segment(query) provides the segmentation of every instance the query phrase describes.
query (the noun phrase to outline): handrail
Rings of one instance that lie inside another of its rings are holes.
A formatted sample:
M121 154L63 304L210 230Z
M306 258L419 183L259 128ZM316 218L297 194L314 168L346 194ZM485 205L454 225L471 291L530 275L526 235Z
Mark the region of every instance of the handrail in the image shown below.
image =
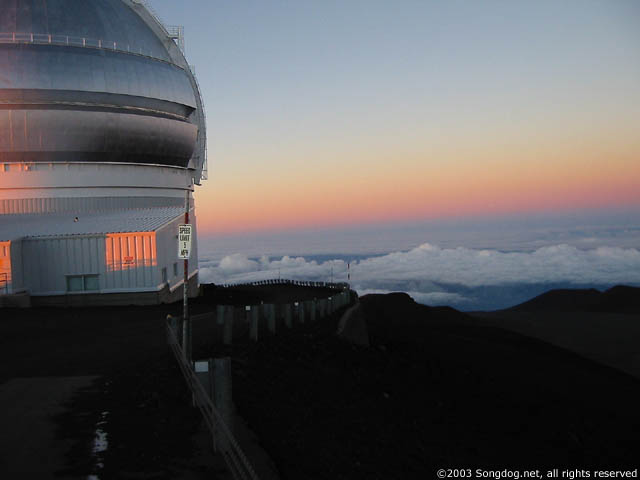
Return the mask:
M137 55L172 64L168 59L155 55L149 50L145 50L141 47L137 49L132 49L130 44L124 44L114 41L66 35L42 34L14 32L0 32L0 44L37 44L78 47L113 51Z
M212 435L214 446L214 451L220 450L225 461L234 478L244 480L259 480L249 461L239 446L235 438L197 377L192 367L186 360L182 349L179 344L178 339L171 325L167 320L166 326L169 344L178 362L181 371L189 388L194 396L195 401ZM216 433L221 434L226 441L219 445L216 439Z

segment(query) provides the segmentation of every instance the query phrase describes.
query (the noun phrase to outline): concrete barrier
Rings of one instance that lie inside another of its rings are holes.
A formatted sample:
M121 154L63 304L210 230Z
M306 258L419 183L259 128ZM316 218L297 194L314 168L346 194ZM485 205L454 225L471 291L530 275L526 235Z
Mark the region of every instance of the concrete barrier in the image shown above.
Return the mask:
M293 305L291 304L286 304L282 306L283 310L284 320L284 324L286 328L292 328L292 311Z
M223 421L233 435L234 431L234 417L232 397L232 386L231 361L230 357L212 359L211 363L213 367L213 394L212 401L221 416ZM216 442L223 450L229 446L225 443L229 440L226 435L222 435L218 431L218 438L216 438Z
M195 315L194 318L201 320L214 321L216 325L214 342L221 342L225 345L232 345L235 337L239 338L248 334L251 341L257 341L264 332L275 334L281 330L293 328L294 324L309 322L313 323L329 316L350 303L352 296L350 291L342 290L329 297L296 302L287 304L265 304L244 306L222 305L217 305L214 311ZM180 329L180 318L176 317L169 321L172 325L176 324L178 333Z
M310 321L311 323L315 323L317 315L317 301L318 300L314 299L310 301L309 300L310 308Z
M223 345L231 345L233 341L233 329L235 313L236 309L232 306L227 306L224 310L224 315L223 320L224 324L223 329Z
M259 337L259 327L260 311L261 305L255 305L250 307L250 339L253 341L258 341Z
M267 321L267 327L268 331L274 334L276 333L276 325L275 304L265 304L263 306L264 310L264 314Z

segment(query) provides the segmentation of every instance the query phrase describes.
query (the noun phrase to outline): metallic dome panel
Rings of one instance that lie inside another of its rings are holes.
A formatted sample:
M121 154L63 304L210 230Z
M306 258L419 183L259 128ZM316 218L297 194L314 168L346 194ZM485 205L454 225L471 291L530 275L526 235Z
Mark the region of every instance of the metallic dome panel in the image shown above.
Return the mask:
M162 40L138 14L121 0L0 0L0 160L6 162L100 162L139 163L187 167L194 153L200 125L194 113L201 104L190 72L173 62ZM78 37L67 46L62 40L65 36ZM107 47L118 43L118 49ZM29 34L41 35L37 39Z
M1 0L0 5L0 32L5 33L9 32L50 35L58 35L101 40L105 43L112 42L130 46L131 51L142 51L151 56L169 61L169 57L162 43L137 14L119 0Z

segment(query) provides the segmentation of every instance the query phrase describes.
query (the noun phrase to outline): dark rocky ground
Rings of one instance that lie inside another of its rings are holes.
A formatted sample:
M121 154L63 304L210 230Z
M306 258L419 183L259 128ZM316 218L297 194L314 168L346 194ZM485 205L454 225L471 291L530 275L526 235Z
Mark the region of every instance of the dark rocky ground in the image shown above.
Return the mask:
M437 468L559 468L636 468L640 459L640 381L549 344L496 328L478 326L471 317L448 308L431 308L416 304L406 294L366 295L361 301L370 330L372 348L354 347L335 339L336 318L322 324L306 327L234 350L234 396L238 409L261 440L285 479L387 479L432 478Z
M197 478L202 473L216 474L210 459L200 457L209 455L197 443L200 421L199 412L188 407L190 400L176 364L169 355L163 329L163 320L167 312L176 307L113 307L85 309L52 309L0 310L0 384L12 378L27 377L64 377L94 375L99 376L91 387L78 392L67 406L67 411L56 418L56 435L59 440L71 439L73 445L65 460L66 466L54 475L61 478L84 478L94 470L97 459L104 464L99 478ZM97 423L104 411L108 412L107 422L102 428L107 432L109 447L98 459L92 458L91 452Z
M15 378L98 376L90 387L78 392L66 406L68 410L55 418L56 436L60 442L70 439L72 446L63 461L64 467L52 474L59 478L86 478L87 474L96 471L96 461L104 464L99 478L227 478L222 463L210 455L210 444L197 409L190 408L191 398L166 342L164 323L167 314L181 315L182 304L165 306L144 307L0 309L0 385ZM192 300L191 310L194 314L211 311L216 301L242 304L248 300L261 298L252 289L233 292L223 290L214 295ZM109 445L107 451L98 458L92 458L92 447L97 423L104 411L109 412L103 429L107 434ZM322 297L325 289L302 289L292 286L278 292L270 290L264 298L270 301L288 298L292 295ZM20 428L20 420L3 418L0 411L0 435L10 435L11 430ZM2 457L12 452L0 452L0 479L9 478L2 468ZM207 335L206 324L201 335Z
M543 342L495 328L478 326L474 319L452 309L422 307L403 294L365 296L361 300L372 338L372 348L354 347L335 338L338 314L324 322L301 326L253 344L240 340L230 350L211 343L212 321L194 326L196 358L232 354L233 362L234 402L277 466L283 479L383 479L432 478L436 468L459 467L607 467L616 469L637 466L640 455L640 383L636 379ZM67 413L57 419L59 438L73 438L74 444L60 477L81 477L92 471L91 442L102 411L110 412L105 428L109 441L100 478L222 478L221 466L207 456L208 446L199 441L203 429L197 410L188 407L190 398L165 342L163 322L167 313L179 314L181 305L154 307L0 310L0 384L15 377L97 375L101 378L74 398ZM192 313L209 311L217 301L244 303L260 299L260 291L218 292L194 302ZM264 289L265 302L287 301L301 292ZM321 291L307 291L308 298L320 297Z

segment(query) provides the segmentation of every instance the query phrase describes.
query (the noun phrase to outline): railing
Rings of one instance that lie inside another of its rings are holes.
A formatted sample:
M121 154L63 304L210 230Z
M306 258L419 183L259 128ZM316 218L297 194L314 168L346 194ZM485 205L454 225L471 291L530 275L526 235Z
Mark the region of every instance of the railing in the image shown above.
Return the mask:
M220 284L216 286L224 288L243 286L275 285L291 285L307 287L329 288L337 290L350 290L350 285L345 282L324 282L302 281L283 279L269 279L267 280L240 283Z
M215 320L216 324L222 327L222 344L227 345L232 345L234 341L234 336L239 334L239 338L244 338L248 331L249 340L256 342L261 338L265 327L268 334L278 334L282 326L289 330L296 324L312 323L330 316L339 310L350 305L357 300L357 294L349 289L332 290L330 297L296 301L292 303L242 305L231 305L217 304L215 311L196 314L191 316L191 321ZM315 282L299 282L303 283L317 283Z
M211 399L198 379L191 364L185 360L183 351L179 344L178 338L171 324L167 321L166 325L168 341L187 384L193 395L194 401L200 410L212 436L214 451L221 453L234 478L240 480L258 480L258 477L248 460L242 451L232 433L215 407ZM218 442L221 437L224 441Z
M146 0L133 0L138 4L144 7L153 18L160 26L164 30L165 34L175 41L183 54L185 53L184 32L184 26L168 25L162 20L160 16L150 3Z
M201 180L208 180L208 159L206 135L206 129L199 129L198 132L197 142L198 146L198 151L202 152L203 158L202 163ZM192 71L190 77L192 79L193 85L199 94L200 102L202 107L200 111L202 117L202 121L206 126L206 111L201 89L193 67L191 67Z
M0 44L38 44L90 48L114 51L128 53L142 56L170 63L167 59L154 54L151 50L146 50L141 47L132 49L131 45L106 40L64 35L25 33L11 32L9 33L0 33Z

